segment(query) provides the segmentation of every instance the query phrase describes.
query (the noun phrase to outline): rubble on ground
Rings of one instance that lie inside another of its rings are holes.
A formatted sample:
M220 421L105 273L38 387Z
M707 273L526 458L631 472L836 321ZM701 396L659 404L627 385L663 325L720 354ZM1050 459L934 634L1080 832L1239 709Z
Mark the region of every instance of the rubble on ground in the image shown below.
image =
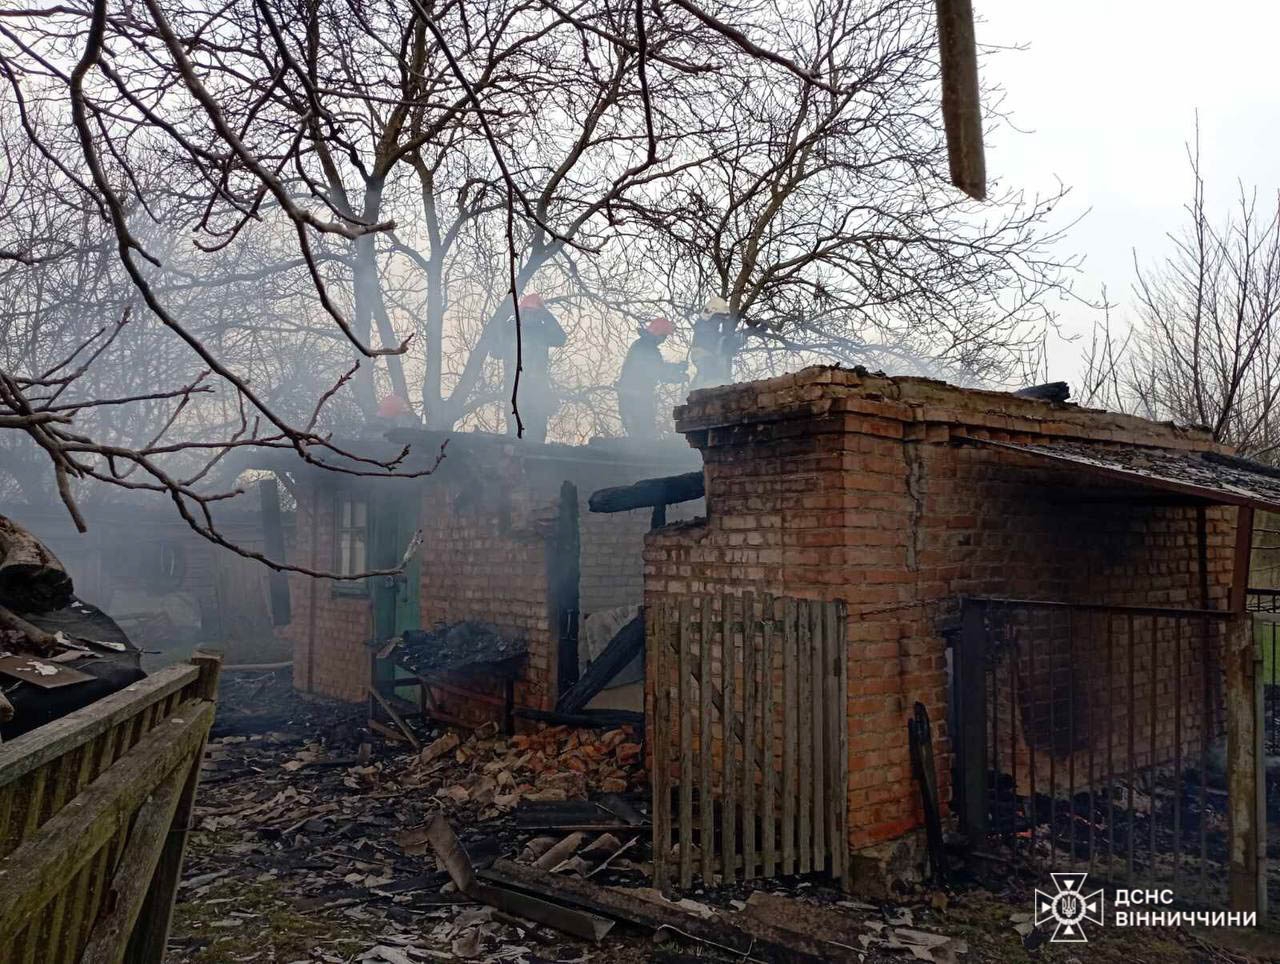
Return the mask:
M506 738L490 727L475 732L435 729L415 753L366 731L366 707L304 699L283 674L223 677L219 714L209 745L167 958L171 964L257 961L395 964L447 961L560 962L721 961L762 960L974 964L1019 958L1033 947L1059 961L1041 928L1024 926L1035 882L1001 868L963 890L905 889L896 901L863 902L839 891L819 876L731 884L666 896L652 889L647 799L639 734L624 728L595 731L546 726ZM1178 933L1155 943L1144 933L1141 946L1169 964L1204 960L1205 939ZM1091 960L1133 962L1135 933L1110 928L1090 940ZM431 839L439 818L460 849L452 863L441 857ZM594 926L599 937L569 936Z

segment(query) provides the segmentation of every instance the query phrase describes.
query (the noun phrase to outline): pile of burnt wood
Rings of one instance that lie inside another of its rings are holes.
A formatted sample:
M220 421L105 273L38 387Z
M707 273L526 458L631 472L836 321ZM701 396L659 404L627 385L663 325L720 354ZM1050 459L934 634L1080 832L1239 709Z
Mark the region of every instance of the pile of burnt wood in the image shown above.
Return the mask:
M26 529L0 514L0 739L9 739L65 715L142 678L139 651L105 613L75 596L72 579L56 556Z

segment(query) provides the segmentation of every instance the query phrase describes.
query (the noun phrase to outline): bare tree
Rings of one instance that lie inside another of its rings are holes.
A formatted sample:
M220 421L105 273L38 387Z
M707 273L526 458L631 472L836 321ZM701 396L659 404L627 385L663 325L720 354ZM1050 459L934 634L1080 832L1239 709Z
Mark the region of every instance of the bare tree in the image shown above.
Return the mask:
M1265 202L1241 185L1232 210L1217 221L1208 209L1200 163L1198 135L1187 151L1194 186L1185 208L1187 220L1182 233L1169 237L1174 250L1155 266L1143 267L1135 257L1136 318L1125 337L1111 331L1109 311L1086 353L1086 400L1159 418L1208 427L1214 437L1258 458L1272 458L1280 444L1280 221L1280 195Z
M0 229L0 282L19 295L8 323L13 345L0 366L0 426L18 434L30 467L41 467L79 527L90 482L165 496L199 534L240 551L219 534L210 508L238 492L220 471L242 453L272 449L333 472L377 476L429 473L433 459L364 456L336 439L370 417L381 389L419 400L427 423L447 427L497 418L490 349L504 327L521 341L516 295L535 283L574 321L575 349L555 362L576 391L568 411L597 410L608 381L600 355L625 341L632 323L675 301L688 308L708 285L731 295L736 312L779 347L853 356L835 345L944 342L941 352L976 368L1022 337L1039 298L1056 283L1040 249L1047 206L974 208L947 192L931 0L733 0L562 4L555 0L476 0L463 4L255 0L219 2L73 0L0 12L0 77L5 144L21 155L21 177L5 186L23 216ZM500 402L518 422L515 393Z

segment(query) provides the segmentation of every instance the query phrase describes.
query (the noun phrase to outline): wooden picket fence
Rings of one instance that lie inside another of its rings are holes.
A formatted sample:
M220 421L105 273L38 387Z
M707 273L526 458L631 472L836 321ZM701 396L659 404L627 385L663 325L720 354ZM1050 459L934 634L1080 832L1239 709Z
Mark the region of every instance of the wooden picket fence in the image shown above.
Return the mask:
M849 880L847 807L848 763L846 614L844 603L746 594L664 600L646 610L648 710L652 756L654 885L665 888L675 878L682 889L693 884L695 860L703 882L825 871L847 885Z
M0 746L0 959L8 962L105 964L123 961L158 964L163 958L203 749L213 718L220 658L196 656L190 665L175 665Z

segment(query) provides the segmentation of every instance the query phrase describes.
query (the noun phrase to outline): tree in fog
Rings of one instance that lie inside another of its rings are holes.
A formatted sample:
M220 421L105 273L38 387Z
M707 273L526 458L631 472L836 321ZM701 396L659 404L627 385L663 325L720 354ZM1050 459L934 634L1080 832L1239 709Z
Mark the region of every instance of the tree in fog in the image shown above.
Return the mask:
M1086 355L1085 401L1154 418L1207 427L1216 439L1236 446L1245 454L1271 460L1280 444L1280 241L1280 194L1263 198L1241 186L1231 209L1215 219L1206 202L1197 141L1187 152L1193 184L1183 229L1169 239L1173 250L1156 263L1144 265L1135 258L1135 318L1126 332L1112 331L1108 318L1095 334Z
M514 328L513 295L536 287L567 322L571 340L552 371L566 401L557 431L564 438L607 428L612 365L638 321L690 308L719 288L772 351L810 350L857 361L901 347L996 372L1016 356L1058 268L1040 254L1048 205L1006 197L982 208L945 188L932 5L926 0L559 5L545 0L484 0L446 7L382 0L354 6L319 0L237 0L216 4L74 2L0 16L0 96L8 163L5 184L24 214L0 227L0 280L12 306L0 378L0 425L17 433L24 492L39 487L40 472L82 526L78 505L95 483L165 495L198 532L219 541L209 506L235 493L224 471L244 452L280 450L332 471L376 475L429 472L431 463L362 457L339 440L360 433L383 392L405 394L430 426L490 426L512 402L499 396L488 357L494 332Z
M1051 317L1046 296L1063 288L1066 265L1048 250L1059 235L1046 226L1064 191L1036 199L998 186L986 205L976 203L949 186L947 153L937 89L940 81L932 0L886 3L826 0L787 20L774 45L797 62L815 65L830 87L791 74L769 78L764 64L749 63L726 93L721 125L704 136L708 161L686 171L670 204L659 209L653 263L667 268L663 280L692 310L711 294L724 296L747 339L742 341L748 369L769 371L771 362L792 363L797 351L814 358L909 370L921 360L997 382L1023 366ZM988 127L1001 121L994 97L987 97Z

